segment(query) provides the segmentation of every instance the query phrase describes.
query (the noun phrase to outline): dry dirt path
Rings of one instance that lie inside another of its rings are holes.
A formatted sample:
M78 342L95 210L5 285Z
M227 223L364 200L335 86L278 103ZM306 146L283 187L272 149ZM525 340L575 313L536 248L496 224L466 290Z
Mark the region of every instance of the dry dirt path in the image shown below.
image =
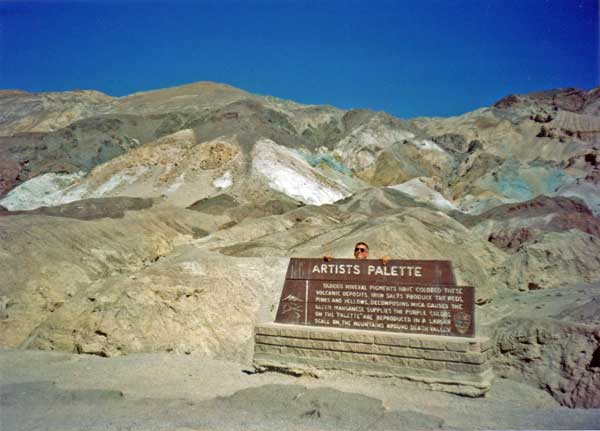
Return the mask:
M274 373L248 374L240 364L191 356L167 354L136 354L108 359L99 357L49 352L0 349L0 427L1 431L26 430L359 430L462 429L600 429L600 410L576 410L561 407L545 392L508 380L498 379L485 398L473 399L429 391L403 381L330 374L326 378L296 377Z

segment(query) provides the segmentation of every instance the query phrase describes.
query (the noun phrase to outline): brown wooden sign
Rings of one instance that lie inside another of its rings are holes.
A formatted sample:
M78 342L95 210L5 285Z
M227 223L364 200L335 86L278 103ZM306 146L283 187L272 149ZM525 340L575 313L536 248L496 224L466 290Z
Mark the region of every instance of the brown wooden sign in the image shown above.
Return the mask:
M293 324L427 334L474 337L475 333L474 310L474 288L456 285L450 261L393 260L384 266L377 260L362 260L338 259L328 262L318 259L300 259L292 258L290 262L275 322Z

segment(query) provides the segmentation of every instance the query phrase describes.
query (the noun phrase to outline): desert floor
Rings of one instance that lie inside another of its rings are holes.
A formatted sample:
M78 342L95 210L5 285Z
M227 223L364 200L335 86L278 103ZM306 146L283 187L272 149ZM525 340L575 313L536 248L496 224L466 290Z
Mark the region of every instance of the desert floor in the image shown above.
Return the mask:
M255 374L252 369L231 362L168 353L136 354L112 358L39 351L0 349L0 427L1 431L18 430L317 430L482 429L600 429L600 409L568 409L559 405L545 392L514 381L498 378L485 397L475 399L426 390L412 383L391 379L361 377L344 374L330 374L319 378L308 376L297 377L276 373Z

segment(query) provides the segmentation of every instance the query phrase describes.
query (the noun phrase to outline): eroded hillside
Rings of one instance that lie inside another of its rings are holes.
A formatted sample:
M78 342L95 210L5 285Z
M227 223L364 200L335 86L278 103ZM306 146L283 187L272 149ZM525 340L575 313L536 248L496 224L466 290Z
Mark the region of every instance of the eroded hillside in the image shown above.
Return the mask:
M151 351L195 352L244 363L251 357L253 325L273 318L289 257L350 256L355 241L369 242L373 256L388 254L402 259L451 259L459 282L475 286L481 332L496 338L497 370L545 388L566 406L600 407L597 382L600 341L598 283L600 279L599 92L570 89L506 97L493 106L450 118L399 119L385 113L303 105L210 82L114 98L95 92L42 93L0 92L0 269L0 342L6 346L59 350L108 356Z

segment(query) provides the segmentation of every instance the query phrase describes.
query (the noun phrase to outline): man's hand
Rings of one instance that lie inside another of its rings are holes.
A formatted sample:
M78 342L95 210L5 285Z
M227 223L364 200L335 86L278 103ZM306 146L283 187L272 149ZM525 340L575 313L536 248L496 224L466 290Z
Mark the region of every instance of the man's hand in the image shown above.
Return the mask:
M389 255L385 255L380 258L382 265L387 265L392 259Z

